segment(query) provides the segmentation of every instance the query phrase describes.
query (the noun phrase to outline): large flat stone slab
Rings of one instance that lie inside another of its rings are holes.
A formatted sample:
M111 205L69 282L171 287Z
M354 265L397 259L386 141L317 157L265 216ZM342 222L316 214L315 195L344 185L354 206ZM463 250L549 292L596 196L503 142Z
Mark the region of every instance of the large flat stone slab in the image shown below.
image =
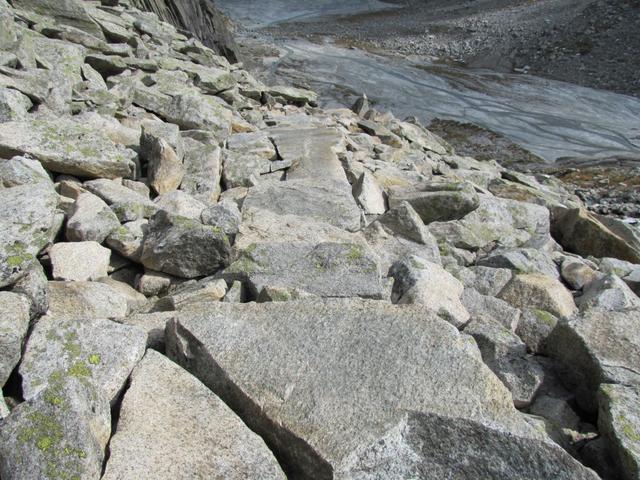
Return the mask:
M360 229L360 211L351 193L351 189L348 184L335 181L327 181L319 182L315 180L303 179L283 182L275 182L263 183L250 189L242 209L263 209L282 215L288 214L311 218L349 231L356 231Z
M408 411L444 416L455 431L458 419L471 419L483 425L506 429L518 436L533 450L541 439L521 418L513 406L510 393L484 364L473 341L446 322L419 306L397 306L382 302L350 299L259 304L226 304L208 305L205 310L179 314L167 325L167 351L169 356L197 376L235 411L251 429L260 434L275 453L291 478L319 479L352 478L352 465L357 465L366 447L382 439L391 428L400 423ZM593 478L586 476L568 477L572 471L580 473L583 469L558 447L545 442L545 448L551 449L566 465L555 470L566 473L558 478ZM454 478L456 470L453 466L445 469L447 475L426 478Z
M28 399L35 397L41 390L63 378L77 378L92 384L107 401L113 402L123 387L131 371L144 353L147 337L146 332L138 327L119 324L108 320L74 320L44 317L36 325L28 340L19 370L23 380L23 396Z
M7 156L27 154L39 160L48 171L93 178L114 178L121 177L130 178L134 176L136 167L134 160L137 156L134 151L114 143L95 125L78 122L69 117L41 117L23 121L17 121L0 124L0 155Z
M102 480L145 479L151 480L208 478L241 479L285 479L283 472L262 439L248 429L244 423L214 394L193 376L157 352L150 349L132 373L130 386L123 401L117 430L110 443L110 457Z

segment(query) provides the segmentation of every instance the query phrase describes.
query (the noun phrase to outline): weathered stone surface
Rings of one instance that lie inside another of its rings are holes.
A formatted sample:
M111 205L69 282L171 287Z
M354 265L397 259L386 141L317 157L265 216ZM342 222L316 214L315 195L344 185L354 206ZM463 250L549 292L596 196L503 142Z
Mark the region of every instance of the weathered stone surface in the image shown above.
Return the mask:
M468 268L455 269L452 272L465 286L473 288L483 295L491 296L495 297L511 279L513 275L512 271L508 269L477 266L472 266Z
M633 234L631 229L618 220L593 214L584 209L572 209L554 214L553 231L554 238L567 250L584 256L607 257L613 257L635 263L640 263L640 239L637 234Z
M86 10L83 2L79 0L17 0L13 2L14 7L32 11L39 14L51 17L57 22L63 25L68 25L84 31L98 38L103 38L102 31L96 22L90 16Z
M554 278L539 274L520 274L514 276L511 280L500 293L498 297L518 308L535 308L547 311L559 317L570 317L577 309L574 300L571 294L564 285Z
M531 309L523 309L517 326L516 333L526 345L528 350L533 353L540 353L544 352L547 339L556 327L558 320L555 316L543 310Z
M166 294L175 279L175 277L159 272L147 269L143 275L139 276L136 280L136 288L146 296L151 297Z
M583 294L577 301L579 307L581 311L592 309L621 311L630 308L640 308L640 299L629 287L625 282L615 275L608 275L592 282L586 287Z
M277 99L282 99L286 103L290 103L288 102L299 104L312 103L316 103L317 99L317 94L309 90L286 86L274 86L272 87L268 87L268 93Z
M347 178L336 153L343 148L344 140L342 134L333 128L317 128L307 128L303 129L279 128L271 129L269 133L270 137L277 148L277 152L284 163L290 167L287 172L287 179L297 179L330 180L341 183L346 184Z
M387 273L392 265L410 255L415 255L433 263L441 264L440 254L436 240L431 234L418 215L408 203L404 202L396 207L392 208L378 218L366 228L363 232L367 242L379 257L381 272Z
M432 184L427 191L400 193L392 192L389 199L390 206L395 206L404 201L410 203L425 223L456 220L460 219L479 207L479 198L473 187L467 183L451 183L449 184Z
M511 200L502 199L487 195L480 195L480 206L461 220L449 222L435 222L429 225L429 229L440 242L449 243L459 248L472 250L485 249L492 249L497 244L506 247L530 246L535 248L539 246L538 242L546 242L549 237L549 211L544 207L533 204Z
M79 319L90 318L111 318L124 317L128 312L127 299L108 286L100 283L92 282L65 282L53 281L48 283L49 293L49 306L48 315L57 318L75 318Z
M177 479L210 478L243 479L249 478L272 479L286 479L275 459L260 437L250 431L232 411L202 383L162 355L153 351L148 352L132 373L131 385L124 398L117 430L110 444L110 456L103 479L110 480L125 478L172 478ZM167 428L167 419L170 419L171 428Z
M544 376L543 368L532 357L527 355L525 344L510 330L488 316L479 316L474 318L464 330L466 334L473 336L481 351L483 360L502 381L512 393L514 404L518 409L528 406L532 401L542 383Z
M353 186L353 194L361 208L363 209L366 214L379 215L384 214L386 210L386 202L382 190L375 179L371 174L364 172Z
M2 355L0 355L0 387L4 385L14 368L20 360L21 356L22 344L27 332L29 325L29 309L30 305L27 297L16 293L6 292L0 292L0 347L2 351Z
M27 154L40 161L47 170L59 173L95 178L133 177L135 170L135 152L113 142L98 129L91 125L78 122L69 117L40 117L22 121L9 122L0 124L0 154L9 156Z
M456 329L419 306L400 306L361 300L332 300L235 305L221 302L201 313L183 313L168 325L168 354L191 371L238 413L251 429L260 434L288 469L288 474L300 478L356 478L357 464L364 447L384 439L389 429L402 422L406 411L449 417L446 423L455 432L460 420L472 418L484 427L511 429L514 435L522 435L523 447L528 450L536 445L554 455L553 466L566 478L594 478L552 443L540 443L514 410L509 393L481 361L476 349L466 336L459 334ZM444 470L449 476L457 471L454 465L445 465ZM518 471L531 467L520 466Z
M334 478L348 478L362 480L372 480L384 478L422 478L432 480L448 478L478 478L500 480L510 480L516 478L550 478L566 480L595 480L599 478L594 472L584 467L555 445L541 440L534 440L510 433L498 427L484 425L471 419L452 419L439 415L410 412L379 440L359 450L357 455L351 457L348 464L337 472Z
M405 122L396 122L391 128L393 132L406 139L413 144L427 151L431 151L441 155L445 155L449 153L450 147L443 139L426 129L416 124Z
M640 344L639 313L637 309L618 312L591 310L566 322L560 322L547 341L545 352L563 365L563 380L576 389L579 406L593 413L597 408L596 393L601 383L611 383L629 385L640 385Z
M22 185L43 183L48 184L53 184L49 175L38 161L24 157L14 157L12 159L0 162L0 182L3 187L8 188Z
M519 324L520 316L520 310L514 308L504 301L489 295L481 295L475 288L466 286L461 296L461 302L471 316L472 317L487 316L496 321L509 331L514 332Z
M55 280L81 281L96 280L107 275L110 261L111 253L109 249L103 247L97 242L90 241L88 242L71 242L67 243L63 242L57 243L49 249L49 254L52 266L52 275Z
M346 297L383 298L384 290L376 258L367 246L360 243L339 243L328 241L298 241L294 243L283 241L273 241L253 244L242 250L241 254L225 271L225 275L232 279L245 280L256 297L266 286L284 289L296 289L322 297Z
M127 304L127 309L128 313L135 312L142 310L146 307L148 302L145 296L136 290L130 285L111 276L109 277L103 277L98 280L98 282L105 284L118 293L124 298Z
M70 217L67 222L66 235L67 239L74 242L79 242L90 241L101 243L114 231L120 227L120 223L118 218L105 202L96 195L87 192L79 195L76 200Z
M205 204L199 201L183 191L176 190L161 195L155 199L154 203L158 206L159 209L164 210L172 214L200 221L201 215L206 206Z
M227 289L227 285L225 281L221 279L208 278L200 281L192 281L186 282L175 289L168 295L158 300L155 304L154 310L181 310L195 306L197 307L204 303L219 302L225 296Z
M220 139L226 138L229 134L231 130L231 126L232 112L215 98L205 95L181 94L175 96L164 113L165 120L178 125L184 129L193 129L210 130Z
M0 203L4 212L0 217L0 287L5 287L14 283L25 275L36 261L36 256L46 246L57 227L56 216L57 196L51 185L40 183L36 185L27 184L14 187L0 189Z
M457 327L462 326L469 320L470 316L460 299L464 289L461 283L439 265L431 263L416 256L412 256L395 264L389 274L395 279L392 300L401 304L419 304L441 316Z
M12 286L11 291L26 296L30 302L30 316L32 319L41 315L45 314L49 307L48 292L48 280L40 263L36 261L25 275Z
M148 220L137 220L139 221L128 222L119 227L116 231L112 232L106 240L106 244L121 255L135 262L139 263L141 258L143 241Z
M205 204L216 202L221 192L221 171L222 167L221 150L217 145L205 144L188 138L184 138L185 154L183 163L185 171L180 188L184 191Z
M207 225L216 226L222 229L223 232L228 235L234 235L238 233L240 224L242 220L242 215L235 203L230 201L223 201L202 211L201 218L203 224Z
M6 480L36 480L57 478L98 480L101 475L104 452L111 430L111 418L108 402L91 387L86 385L81 379L58 375L50 386L35 397L16 407L10 416L0 423L0 475Z
M492 252L489 256L479 259L476 265L497 268L507 268L521 274L539 273L550 277L558 279L559 275L557 266L549 256L537 249L525 248L517 249L502 249Z
M582 289L597 278L597 273L585 263L575 259L567 258L561 263L561 272L562 278L573 290L580 290Z
M158 211L158 207L149 199L148 195L143 195L138 192L126 187L117 180L101 179L96 179L84 183L83 186L92 193L101 198L108 204L121 222L125 222L139 220L143 218L148 218Z
M384 144L392 147L401 148L403 144L402 140L394 133L386 127L373 121L365 119L359 119L357 124L362 130L368 134L379 138Z
M172 215L164 211L160 211L150 219L147 229L147 234L144 240L141 261L144 267L185 278L193 278L212 274L229 264L231 249L228 238L220 228L204 225L195 220Z
M182 142L177 125L154 123L143 125L140 143L141 157L148 162L148 174L150 183L158 194L163 194L175 190L180 186L184 175L183 159L184 155Z
M28 340L19 370L23 380L23 394L26 399L32 398L49 385L55 384L59 377L76 377L92 384L106 400L113 403L124 386L131 371L144 353L146 342L146 332L138 328L119 324L110 320L90 319L62 319L45 316L37 323Z
M29 98L18 91L7 88L0 88L0 123L23 119L27 114L29 110L33 107L33 104Z
M242 209L261 209L273 212L277 214L290 214L313 219L322 222L350 231L356 231L360 229L360 211L351 194L349 186L336 182L318 182L305 179L274 183L264 183L250 189Z
M598 427L603 436L609 444L617 461L617 466L622 477L626 480L637 479L640 475L640 387L608 384L604 384L600 388L598 395L599 405Z

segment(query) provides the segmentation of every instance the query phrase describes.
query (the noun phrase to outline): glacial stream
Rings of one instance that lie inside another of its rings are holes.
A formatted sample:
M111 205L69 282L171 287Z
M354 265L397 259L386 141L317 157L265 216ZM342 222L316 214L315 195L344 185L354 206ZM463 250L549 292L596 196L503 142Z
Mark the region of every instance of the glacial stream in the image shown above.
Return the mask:
M337 46L327 39L322 45L299 39L275 39L274 43L280 55L263 59L273 81L307 85L320 93L323 107L349 106L358 94L366 93L380 109L391 111L400 118L412 115L427 123L436 117L474 123L505 135L513 141L550 162L563 158L593 159L617 156L640 161L640 99L633 97L522 74L505 74L484 70L474 70L429 63L422 59L375 55L358 49L348 49ZM217 4L235 21L259 35L259 30L286 21L309 21L332 15L348 15L394 7L389 4L375 0L313 0L218 0Z

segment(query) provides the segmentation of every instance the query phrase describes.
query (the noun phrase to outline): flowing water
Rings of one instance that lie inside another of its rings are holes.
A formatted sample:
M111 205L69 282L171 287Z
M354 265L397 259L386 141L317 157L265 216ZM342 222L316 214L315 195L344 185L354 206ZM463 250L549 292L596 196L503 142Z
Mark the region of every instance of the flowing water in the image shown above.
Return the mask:
M348 106L356 96L364 92L383 110L389 110L399 117L413 115L427 123L436 117L474 123L500 133L550 162L563 158L595 159L616 156L640 161L640 99L632 97L527 75L498 73L485 70L474 70L434 64L418 58L389 57L337 46L329 40L320 44L291 38L274 40L280 55L264 59L273 79L283 82L308 85L320 93L325 107ZM313 0L218 0L218 4L231 18L256 32L267 26L272 27L280 22L313 20L330 15L348 15L394 7L378 0Z

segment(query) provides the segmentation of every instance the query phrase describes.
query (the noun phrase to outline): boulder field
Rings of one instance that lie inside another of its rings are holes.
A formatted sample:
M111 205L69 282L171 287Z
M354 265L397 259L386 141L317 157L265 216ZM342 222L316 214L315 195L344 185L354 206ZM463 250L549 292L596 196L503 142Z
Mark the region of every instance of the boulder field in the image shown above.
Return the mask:
M314 91L259 82L210 34L206 45L183 29L193 1L180 10L163 10L156 1L0 0L0 387L0 476L3 480L274 479L639 479L640 469L640 237L637 230L617 220L588 213L578 198L551 176L518 174L494 162L457 155L451 146L417 122L374 109L364 95L351 109L321 109ZM192 31L200 35L216 21L201 19Z

